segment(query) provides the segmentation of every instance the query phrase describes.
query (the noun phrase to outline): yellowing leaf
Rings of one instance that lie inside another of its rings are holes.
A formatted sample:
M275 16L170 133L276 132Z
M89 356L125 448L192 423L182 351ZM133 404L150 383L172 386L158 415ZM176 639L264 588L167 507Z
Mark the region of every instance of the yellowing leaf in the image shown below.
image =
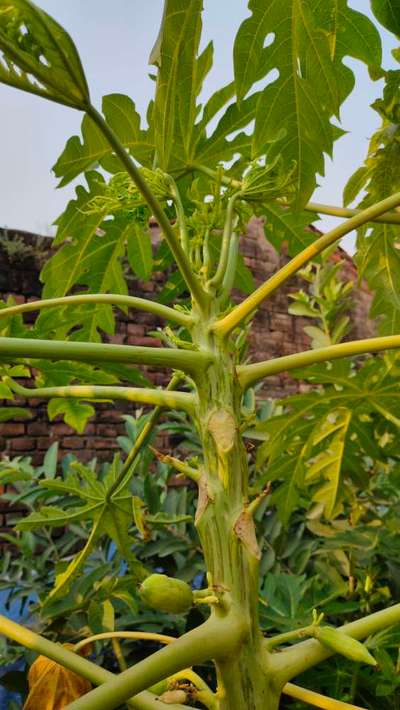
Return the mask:
M29 689L29 694L22 710L59 710L63 709L70 703L79 698L91 690L92 686L88 681L75 673L65 668L54 661L43 656L39 656L34 662L31 667L28 675ZM67 643L66 647L72 648Z

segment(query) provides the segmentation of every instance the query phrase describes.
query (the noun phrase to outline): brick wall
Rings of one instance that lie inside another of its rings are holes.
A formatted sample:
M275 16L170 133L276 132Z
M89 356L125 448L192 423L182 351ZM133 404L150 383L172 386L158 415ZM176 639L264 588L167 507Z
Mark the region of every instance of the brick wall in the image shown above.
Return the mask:
M46 450L52 442L59 439L61 455L71 452L77 453L82 460L88 460L96 456L100 459L109 458L109 451L117 448L116 437L125 431L120 416L122 412L128 412L131 405L122 402L115 406L105 405L96 405L97 416L90 420L83 435L79 436L61 421L48 422L45 402L30 400L32 419L0 423L0 451L10 456L21 455L31 455L35 464L41 463ZM287 315L288 293L299 289L299 283L292 279L288 286L262 305L253 323L250 339L250 354L254 360L262 360L307 349L309 341L302 328L310 320ZM39 263L48 253L52 241L47 238L41 238L39 259L30 248L38 241L36 235L23 232L0 232L0 298L13 294L19 302L34 300L40 296ZM265 240L261 220L254 220L242 242L242 251L258 285L285 263L286 257L277 255ZM155 341L146 334L163 323L150 314L132 311L127 316L118 311L118 325L116 335L109 341L133 345L153 345ZM354 292L353 327L351 338L367 337L374 331L367 317L371 296L362 285ZM284 373L268 379L263 390L264 396L283 396L298 390L298 383ZM158 273L152 283L142 284L136 281L129 283L133 294L151 298L164 278ZM356 272L351 259L342 252L341 257L345 259L343 279L356 281ZM166 373L147 371L147 375L157 384L165 381ZM20 248L13 250L9 243L19 241Z

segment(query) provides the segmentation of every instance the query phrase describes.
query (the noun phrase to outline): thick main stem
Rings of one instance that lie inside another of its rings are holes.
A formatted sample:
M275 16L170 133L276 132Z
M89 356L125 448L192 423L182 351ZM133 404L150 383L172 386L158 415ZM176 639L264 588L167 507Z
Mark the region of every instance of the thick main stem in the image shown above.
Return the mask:
M220 340L207 330L205 322L192 335L200 349L213 352L213 364L208 368L206 376L197 379L199 403L197 423L204 455L204 468L199 485L199 499L196 521L205 559L209 586L222 596L221 604L230 607L244 622L246 632L240 647L216 661L220 710L278 710L280 689L274 686L273 678L265 670L269 662L258 621L258 591L260 551L257 544L252 516L248 509L248 463L239 428L239 416L242 391L236 376L233 358L224 340Z

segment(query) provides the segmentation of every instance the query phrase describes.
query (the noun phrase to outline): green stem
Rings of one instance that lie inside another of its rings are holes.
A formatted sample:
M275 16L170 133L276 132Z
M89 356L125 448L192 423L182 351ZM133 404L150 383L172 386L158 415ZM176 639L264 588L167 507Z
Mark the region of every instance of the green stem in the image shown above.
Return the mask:
M312 639L299 643L271 657L271 662L280 680L284 683L335 654L316 640ZM338 630L358 640L365 638L400 622L400 603L393 606L339 627Z
M184 372L195 373L205 368L210 363L211 357L207 354L193 351L152 347L146 347L86 342L41 340L1 337L0 342L0 358L8 357L19 358L81 361L90 363L111 362L167 367L183 370Z
M61 645L50 641L22 626L0 615L0 633L26 648L51 659L57 663L85 678L95 685L106 683L115 678L114 674L91 662ZM127 701L128 706L137 710L165 710L165 705L150 693L145 691L140 693L133 699ZM185 706L177 704L168 706L172 710L182 710Z
M139 434L120 471L114 482L110 487L107 494L108 501L118 489L126 484L129 473L135 461L141 450L146 443L163 409L160 405L154 408ZM167 386L166 391L174 390L177 385L182 378L181 373L175 373Z
M101 640L116 639L145 640L150 640L159 642L164 644L168 644L176 640L175 637L149 632L125 631L114 631L110 632L105 632L88 637L75 644L74 648L75 654L86 645Z
M118 638L114 637L112 640L112 646L115 657L121 672L125 671L127 668L127 664L122 651L121 645Z
M305 636L308 636L312 634L314 628L314 624L310 625L302 628L279 634L268 639L266 639L265 646L268 651L269 651L277 646L279 646L291 641L296 640Z
M365 339L347 342L285 356L257 363L237 367L237 374L242 387L246 388L262 378L282 372L305 367L320 362L325 362L336 359L386 350L400 348L400 335L392 335Z
M232 234L229 246L229 251L226 269L222 285L221 298L221 305L225 304L229 297L233 286L236 273L239 248L240 235L236 232Z
M197 482L201 479L201 473L199 469L195 469L184 462L180 460L175 457L168 455L164 455L157 451L153 449L154 453L161 462L171 466L181 475L185 476Z
M228 262L230 245L232 234L234 215L234 207L236 199L238 198L240 193L236 193L229 199L226 214L222 240L221 252L217 269L213 277L209 281L207 285L216 289L220 286L223 281L226 271Z
M15 393L22 396L48 399L53 397L103 400L123 400L166 407L174 409L182 409L193 415L195 407L195 400L192 394L181 392L169 392L164 390L145 388L137 388L113 386L85 385L75 385L55 387L31 388L26 388L7 378L7 383Z
M189 252L189 242L187 229L185 212L177 185L176 184L172 177L169 177L169 181L171 185L171 190L175 204L175 206L180 232L180 238L183 251L187 255Z
M217 182L220 182L225 185L234 188L242 189L242 182L238 180L230 178L217 172L206 166L200 164L196 164L190 167L201 172Z
M75 701L68 706L68 710L112 710L127 700L130 696L135 695L144 689L190 665L202 663L212 658L224 656L228 653L234 653L240 643L243 632L243 622L231 613L224 616L210 617L205 623L189 632L108 682Z
M194 299L202 309L205 307L208 301L207 296L197 278L191 268L190 263L185 254L164 211L156 198L153 194L144 178L132 159L128 154L111 127L106 122L100 112L94 107L90 105L87 110L88 114L103 134L123 164L127 172L140 191L152 211L154 216L162 230L166 240L174 256L177 265Z
M323 710L366 710L358 706L343 702L320 694L290 683L287 683L283 689L283 693L293 698L300 700L306 704L314 706Z
M188 315L164 305L143 298L114 294L78 294L71 296L40 300L4 308L0 310L0 318L3 318L29 312L60 306L79 305L89 303L114 305L122 307L126 306L154 314L164 319L172 321L187 328L193 324L193 319Z
M351 218L361 213L363 210L335 206L311 202L304 207L306 211L339 217ZM400 224L400 212L388 212L376 217L370 221L392 224Z
M296 274L303 266L322 252L329 246L350 232L400 204L400 191L391 196L367 208L329 232L322 236L297 255L241 303L234 308L229 314L215 323L212 330L220 336L227 335L256 309L266 298L270 296L290 278Z

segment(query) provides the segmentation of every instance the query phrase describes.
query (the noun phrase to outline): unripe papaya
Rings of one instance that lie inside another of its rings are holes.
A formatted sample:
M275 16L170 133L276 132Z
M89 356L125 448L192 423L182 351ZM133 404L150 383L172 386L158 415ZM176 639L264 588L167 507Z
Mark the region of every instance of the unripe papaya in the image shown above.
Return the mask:
M188 584L181 580L172 578L162 574L152 574L144 580L139 589L140 596L146 604L152 608L168 613L179 614L187 612L193 604L193 594L192 590Z
M344 633L339 631L333 627L327 626L316 626L313 635L325 646L331 650L342 655L351 660L375 666L378 663L363 644Z

